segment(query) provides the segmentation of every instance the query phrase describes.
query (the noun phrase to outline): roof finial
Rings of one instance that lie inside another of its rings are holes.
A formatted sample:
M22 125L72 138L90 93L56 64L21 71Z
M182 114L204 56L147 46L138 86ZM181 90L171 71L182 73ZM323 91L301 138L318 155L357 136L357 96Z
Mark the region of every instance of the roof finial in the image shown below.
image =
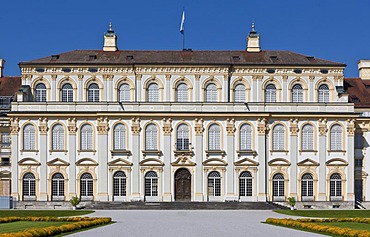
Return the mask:
M255 24L253 19L252 24L252 32L255 32Z
M112 31L112 21L110 21L109 26L109 31Z

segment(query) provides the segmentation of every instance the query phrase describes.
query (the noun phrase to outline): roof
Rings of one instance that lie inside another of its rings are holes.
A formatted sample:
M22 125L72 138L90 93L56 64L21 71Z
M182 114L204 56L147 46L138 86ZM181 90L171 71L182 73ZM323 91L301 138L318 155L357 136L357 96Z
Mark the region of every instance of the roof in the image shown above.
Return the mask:
M7 76L3 76L5 77L0 77L0 96L12 96L20 89L21 85L21 77Z
M101 50L76 50L29 61L21 62L19 66L28 65L69 65L73 64L94 65L131 65L135 64L158 65L252 65L256 66L260 65L283 66L324 66L345 67L345 64L321 59L308 56L289 51L263 51L259 52L235 51L193 51L189 50L179 51L156 51L134 50L119 50L115 52L108 52Z
M345 78L344 81L344 89L346 89L349 95L349 102L350 102L354 103L356 108L370 108L370 80L363 80L360 78Z

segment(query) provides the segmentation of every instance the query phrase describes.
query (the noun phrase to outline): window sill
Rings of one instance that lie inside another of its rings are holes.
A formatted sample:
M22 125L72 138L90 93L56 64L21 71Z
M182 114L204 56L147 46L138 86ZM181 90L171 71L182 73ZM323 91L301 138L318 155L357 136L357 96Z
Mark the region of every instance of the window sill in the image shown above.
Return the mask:
M96 152L96 150L77 150L79 156L80 153L83 153L92 152L94 156Z
M193 156L193 151L190 149L186 150L174 150L174 153L175 157L182 156Z
M237 150L236 152L239 157L241 157L243 155L250 155L250 154L254 156L254 158L257 154L258 153L254 150Z
M290 150L270 150L270 154L277 153L285 153L287 155L289 151Z
M124 155L129 156L131 155L131 151L130 150L122 149L115 149L110 151L112 155Z
M207 157L209 157L211 155L219 155L223 157L225 156L226 152L223 150L206 150L205 152Z
M329 150L327 151L330 156L330 153L343 153L344 156L346 154L346 150Z
M142 150L142 153L144 158L149 155L154 155L158 156L158 159L163 155L161 150Z
M65 155L67 155L68 150L49 150L50 155L54 152L55 153L60 152L64 152Z
M32 152L36 153L36 156L38 154L39 150L20 150L21 155L26 152Z
M303 153L314 153L314 155L316 155L318 151L316 150L299 150L300 155Z

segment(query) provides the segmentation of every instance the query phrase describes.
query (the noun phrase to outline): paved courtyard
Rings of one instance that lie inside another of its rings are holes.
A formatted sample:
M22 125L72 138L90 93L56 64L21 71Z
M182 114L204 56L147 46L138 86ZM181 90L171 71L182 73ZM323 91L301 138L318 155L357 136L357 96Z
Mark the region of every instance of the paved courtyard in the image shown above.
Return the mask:
M189 210L173 211L141 210L100 210L88 216L100 217L107 216L111 217L116 223L109 225L74 234L68 236L90 236L88 237L99 236L117 237L120 236L127 237L136 236L140 237L145 236L159 236L164 237L171 236L185 236L190 237L194 236L209 237L227 236L228 237L237 236L250 237L248 236L259 237L288 237L325 236L322 235L299 231L260 223L269 217L274 217L283 218L288 216L278 214L271 211L230 210Z

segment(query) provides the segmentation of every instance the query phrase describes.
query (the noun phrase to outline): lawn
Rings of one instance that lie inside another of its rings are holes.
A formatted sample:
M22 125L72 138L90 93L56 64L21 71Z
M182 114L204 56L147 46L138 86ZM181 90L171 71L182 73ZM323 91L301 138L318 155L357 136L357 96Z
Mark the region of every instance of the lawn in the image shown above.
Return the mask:
M0 218L9 217L11 216L22 217L32 216L37 217L43 217L47 216L52 217L58 217L75 216L79 216L89 214L94 212L95 211L85 210L0 210Z
M370 210L275 210L275 212L282 214L294 216L310 217L327 218L357 218L355 217L362 218L370 218Z
M16 221L18 222L5 223L1 223L0 226L0 233L10 233L22 231L26 229L35 228L42 228L52 226L60 226L66 224L70 224L70 222L54 222L44 221L40 222L24 221Z

